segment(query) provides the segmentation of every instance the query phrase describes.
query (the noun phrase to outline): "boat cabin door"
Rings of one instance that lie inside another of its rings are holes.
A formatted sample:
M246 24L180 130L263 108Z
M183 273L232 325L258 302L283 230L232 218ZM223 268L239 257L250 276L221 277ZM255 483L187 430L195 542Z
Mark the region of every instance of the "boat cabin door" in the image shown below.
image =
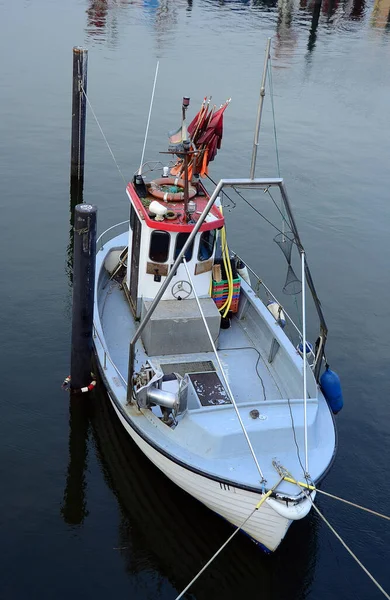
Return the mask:
M132 231L132 247L131 252L130 275L130 282L129 295L131 307L135 316L137 316L137 303L138 293L139 271L140 246L141 244L141 228L142 230L141 222L133 206L131 204L130 219L130 224Z

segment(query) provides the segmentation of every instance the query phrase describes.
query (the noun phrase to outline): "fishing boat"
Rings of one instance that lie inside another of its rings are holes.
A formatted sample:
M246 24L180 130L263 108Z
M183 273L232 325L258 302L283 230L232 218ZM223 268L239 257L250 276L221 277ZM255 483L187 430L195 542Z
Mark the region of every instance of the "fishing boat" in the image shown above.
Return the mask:
M207 175L209 164L222 144L223 117L228 101L217 110L207 97L190 125L185 125L189 99L183 98L180 129L170 133L166 162L143 162L126 189L130 207L130 220L108 229L97 243L93 342L100 372L118 420L143 453L173 482L249 536L266 551L276 551L292 522L306 517L315 499L315 489L328 471L336 454L336 434L333 413L341 409L341 392L337 375L330 370L325 358L327 328L282 177L255 178L256 131L250 178L222 179L208 192L202 176ZM228 248L222 199L228 190L278 192L284 224L275 240L287 260L287 285L301 286L293 291L300 294L302 329L298 328L269 288ZM306 292L310 291L319 319L319 335L314 345L306 339ZM292 263L292 252L297 253L302 278L295 276ZM172 519L178 508L172 506ZM259 284L264 296L254 287Z

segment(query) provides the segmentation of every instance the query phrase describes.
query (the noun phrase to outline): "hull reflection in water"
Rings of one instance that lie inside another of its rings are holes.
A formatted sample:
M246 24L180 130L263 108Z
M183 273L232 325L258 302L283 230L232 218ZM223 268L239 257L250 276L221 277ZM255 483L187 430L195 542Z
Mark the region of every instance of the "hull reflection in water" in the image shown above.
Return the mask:
M166 579L180 592L232 533L232 527L186 493L173 484L156 468L146 458L121 427L100 381L94 395L91 423L99 460L107 484L118 500L121 516L119 531L118 548L128 571L132 576L155 572L150 578L150 585L160 589L161 582ZM284 543L273 556L264 556L244 534L237 535L216 560L194 585L193 592L196 598L235 597L240 594L243 598L261 594L263 600L287 597L303 597L304 590L310 585L314 569L316 553L317 523L315 515L310 515L307 519L293 524Z

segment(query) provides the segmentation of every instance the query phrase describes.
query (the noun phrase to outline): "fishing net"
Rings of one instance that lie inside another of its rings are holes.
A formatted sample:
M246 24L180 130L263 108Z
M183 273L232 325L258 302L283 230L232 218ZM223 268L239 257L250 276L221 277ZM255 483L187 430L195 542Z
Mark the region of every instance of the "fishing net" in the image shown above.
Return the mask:
M283 288L283 292L287 295L296 295L302 292L302 284L300 280L297 276L291 264L292 248L295 242L293 233L289 231L279 233L275 236L274 241L282 251L288 264L288 268L284 287Z
M283 293L290 295L296 295L302 292L302 283L295 273L290 263L288 267L286 279L285 284L283 288Z
M292 248L294 241L294 237L292 231L285 231L287 232L277 234L274 239L275 243L279 246L285 256L286 260L290 265L291 259Z

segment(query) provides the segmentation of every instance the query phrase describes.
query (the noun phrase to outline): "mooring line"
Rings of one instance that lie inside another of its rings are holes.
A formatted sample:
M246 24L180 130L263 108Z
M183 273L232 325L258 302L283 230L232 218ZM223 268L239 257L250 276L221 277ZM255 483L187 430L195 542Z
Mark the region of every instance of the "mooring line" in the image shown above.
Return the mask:
M268 492L262 494L260 500L251 512L239 526L235 530L231 535L217 551L202 568L186 587L176 598L175 600L180 600L193 584L214 560L228 544L233 538L243 527L252 516L262 505L278 486L284 478L281 477Z
M339 534L322 513L315 504L307 490L315 490L321 493L316 487L296 480L292 477L284 476L284 479L296 484L310 501L313 508L343 546L355 561L371 580L387 600L390 600L390 596L368 570ZM324 494L352 505L389 520L390 518L386 516L361 506L332 495L328 493Z
M81 90L84 95L93 115L94 118L98 126L104 140L107 146L116 166L119 173L125 185L126 186L127 186L127 182L121 170L112 150L108 141L104 133L97 117L88 97L88 96L83 87L81 82L80 81L80 86Z
M384 519L390 521L390 516L383 514L363 506L330 493L320 489L313 485L302 482L296 480L292 477L286 476L288 477L284 477L285 481L296 484L300 487L311 490L314 490L319 493L331 498L337 500L354 507Z
M384 596L388 600L390 600L390 596L363 564L346 543L317 507L311 499L309 494L306 494L309 498L311 502L314 509L347 551L380 591L381 591Z

